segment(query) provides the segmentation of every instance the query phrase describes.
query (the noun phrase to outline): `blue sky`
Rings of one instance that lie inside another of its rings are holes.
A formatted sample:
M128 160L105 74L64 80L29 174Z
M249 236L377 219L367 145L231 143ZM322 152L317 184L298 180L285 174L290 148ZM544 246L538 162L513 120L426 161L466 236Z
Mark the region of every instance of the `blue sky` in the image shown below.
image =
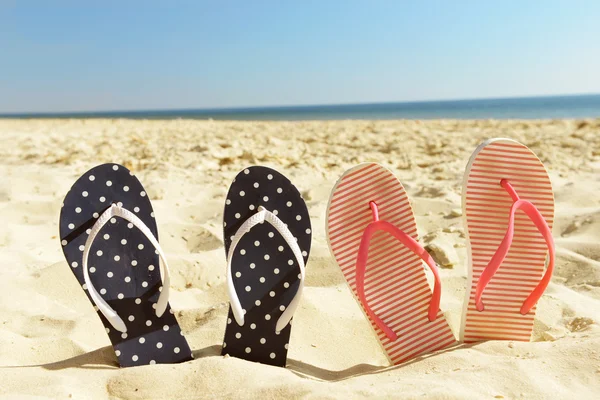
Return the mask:
M170 2L177 5L150 1L103 1L101 6L83 5L74 1L54 1L0 0L0 112L34 112L195 108L429 100L587 93L600 93L600 1L375 1L222 1Z

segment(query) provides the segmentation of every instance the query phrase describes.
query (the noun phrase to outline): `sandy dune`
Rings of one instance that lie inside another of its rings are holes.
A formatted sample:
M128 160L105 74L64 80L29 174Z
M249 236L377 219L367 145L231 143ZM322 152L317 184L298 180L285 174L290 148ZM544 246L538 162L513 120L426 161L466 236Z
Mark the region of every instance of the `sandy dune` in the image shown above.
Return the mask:
M600 388L600 229L600 121L420 121L260 122L83 120L0 121L0 395L10 399L23 397L148 399L161 398L378 398L508 399L597 398ZM343 171L361 161L376 161L390 168L403 181L412 200L421 238L447 266L441 270L443 285L442 307L457 335L466 281L465 241L459 209L463 170L472 151L482 140L496 136L512 137L530 146L546 164L554 186L557 216L554 231L557 248L557 267L551 285L539 304L532 343L492 342L461 346L390 368L328 250L324 227L325 209L331 187ZM117 161L133 170L145 186L154 205L163 249L167 252L173 276L171 303L197 359L189 363L120 369L102 325L65 262L57 235L61 200L76 178L95 164ZM307 268L307 287L294 321L287 370L219 356L226 319L225 258L221 240L222 208L229 182L241 168L251 164L264 164L286 173L303 193L313 220L313 248Z

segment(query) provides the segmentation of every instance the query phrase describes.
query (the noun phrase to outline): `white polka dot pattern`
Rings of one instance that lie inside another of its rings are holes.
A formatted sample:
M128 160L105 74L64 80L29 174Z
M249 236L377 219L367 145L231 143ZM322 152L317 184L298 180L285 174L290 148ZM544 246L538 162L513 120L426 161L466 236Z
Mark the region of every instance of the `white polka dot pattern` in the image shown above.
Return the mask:
M90 278L102 297L119 315L126 323L128 333L122 333L112 328L101 313L98 314L107 331L119 363L123 367L156 363L174 363L192 359L191 351L169 306L159 319L152 306L156 303L162 283L158 267L150 271L149 266L158 265L159 260L153 246L139 230L129 228L126 220L115 218L101 230L91 249L89 261ZM87 172L75 183L65 198L60 218L60 236L62 248L71 270L85 290L82 267L82 248L96 219L112 204L119 204L130 210L138 210L136 214L158 239L158 234L151 204L141 184L125 167L114 164L103 164ZM155 347L160 341L162 348Z
M291 321L280 333L275 330L276 322L287 307L297 291L299 283L299 270L296 261L289 265L288 260L295 259L292 251L278 232L268 223L257 225L242 237L235 250L232 262L232 270L233 282L242 307L245 311L243 327L237 324L230 308L226 328L222 353L248 360L278 366L286 366L287 346L291 331ZM241 225L250 217L255 214L260 206L274 213L278 211L278 218L282 220L297 240L306 265L310 251L311 237L310 219L306 205L299 192L285 176L270 168L255 166L246 169L236 176L225 201L224 224L225 250L227 255L233 237ZM287 207L288 202L294 206Z

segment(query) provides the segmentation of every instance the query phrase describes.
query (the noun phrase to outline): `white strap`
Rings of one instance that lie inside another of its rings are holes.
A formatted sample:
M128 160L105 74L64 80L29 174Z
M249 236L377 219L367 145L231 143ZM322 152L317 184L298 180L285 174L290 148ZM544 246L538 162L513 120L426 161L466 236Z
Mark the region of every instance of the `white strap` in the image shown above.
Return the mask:
M83 270L85 283L89 293L94 303L114 328L123 333L127 332L127 328L123 320L119 316L104 300L98 293L93 285L89 276L88 267L88 262L89 254L94 240L99 232L106 223L114 216L120 217L130 222L142 232L156 249L164 266L164 270L160 269L163 281L163 286L155 308L156 316L161 317L165 311L167 306L169 297L170 275L168 265L163 252L157 240L149 229L136 215L124 208L113 203L98 219L92 228L90 233L86 241L83 252Z
M276 326L276 331L278 332L284 329L290 321L299 303L304 285L305 271L304 260L299 247L295 238L284 223L274 214L260 206L257 213L248 218L240 227L232 239L227 258L227 287L233 314L236 321L240 326L244 326L244 313L233 283L231 267L235 249L242 237L258 224L267 221L279 232L293 252L298 264L300 272L300 283L297 291L289 305L284 311L278 320Z

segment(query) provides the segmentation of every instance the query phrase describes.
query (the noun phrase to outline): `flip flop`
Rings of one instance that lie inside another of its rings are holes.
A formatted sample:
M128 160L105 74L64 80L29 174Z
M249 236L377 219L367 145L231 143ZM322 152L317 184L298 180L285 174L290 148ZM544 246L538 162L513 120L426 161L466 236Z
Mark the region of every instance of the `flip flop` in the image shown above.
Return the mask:
M436 265L431 257L417 242L417 227L411 206L404 188L398 179L387 169L375 163L364 163L346 171L338 181L332 191L327 210L327 234L329 246L351 290L370 322L391 364L399 364L420 355L445 348L455 344L456 340L447 322L439 308L441 285ZM424 260L434 274L435 282L433 295L430 288L422 264Z
M285 367L293 314L298 305L304 284L304 268L308 259L311 245L311 226L307 207L300 193L286 177L272 169L260 166L252 166L240 172L233 181L228 193L224 213L224 238L227 261L227 283L230 304L222 354L271 365Z
M90 170L77 180L65 197L60 216L60 235L62 248L69 266L96 310L109 336L119 363L123 367L160 363L176 363L191 360L192 354L168 303L169 291L169 279L168 266L157 238L157 228L151 203L142 185L130 171L118 164L104 164Z
M465 343L492 339L529 341L533 328L536 304L549 283L554 268L554 244L551 231L554 211L554 201L551 183L545 167L535 154L525 146L511 139L491 139L480 145L472 155L465 172L463 184L463 217L467 232L469 257L468 280L460 337ZM544 275L544 267L548 258L548 267Z

